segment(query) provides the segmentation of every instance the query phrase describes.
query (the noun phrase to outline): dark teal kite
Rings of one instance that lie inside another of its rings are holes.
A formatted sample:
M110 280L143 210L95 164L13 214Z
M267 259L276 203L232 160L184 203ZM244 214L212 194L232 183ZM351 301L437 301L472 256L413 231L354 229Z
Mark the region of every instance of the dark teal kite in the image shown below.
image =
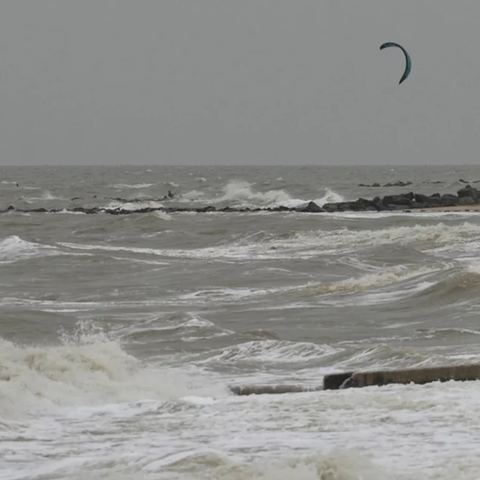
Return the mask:
M409 76L411 69L411 59L407 51L400 45L396 43L388 42L380 46L380 50L391 47L396 47L402 50L405 56L406 63L405 70L402 77L401 78L399 84L403 84L401 83Z

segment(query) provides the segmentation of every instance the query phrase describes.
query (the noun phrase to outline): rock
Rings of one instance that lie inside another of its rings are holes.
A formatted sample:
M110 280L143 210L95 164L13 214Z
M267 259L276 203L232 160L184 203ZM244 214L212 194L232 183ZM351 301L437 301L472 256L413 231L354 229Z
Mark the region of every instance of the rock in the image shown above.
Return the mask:
M427 197L427 200L423 202L424 208L427 208L438 207L442 205L442 198L439 196L435 196L431 195L433 196Z
M478 201L480 198L480 191L470 185L467 185L467 186L457 191L457 194L459 198L464 197L471 197L474 201Z
M136 210L127 210L123 208L79 207L68 209L47 210L42 207L26 210L16 208L11 205L6 210L0 210L0 214L13 211L39 213L70 211L88 214L95 214L102 213L110 215L118 215L141 214L159 211L170 213L191 212L195 213L216 212L236 213L259 212L301 212L310 213L356 211L386 211L419 209L423 210L428 208L439 207L467 206L476 204L480 204L480 191L469 184L458 190L457 195L448 193L441 195L437 193L429 196L419 193L410 192L393 195L375 196L372 200L360 198L354 201L327 203L321 207L313 201L296 208L284 206L248 208L236 208L228 206L218 210L212 205L200 207L185 207L171 206L149 207ZM129 200L129 202L145 202L146 198ZM398 182L394 185L406 185L412 182ZM115 200L128 201L117 197Z
M328 204L324 204L322 208L327 212L331 213L334 212L338 212L339 210L338 204L336 203L326 203Z
M430 198L430 197L427 196L422 194L415 194L414 199L415 202L422 204L426 204L429 202Z
M202 208L199 208L198 207L197 212L201 213L202 212L209 212L216 211L216 208L213 206L210 205Z
M383 205L387 207L390 206L411 206L412 199L410 198L406 195L401 194L399 195L388 195L383 198Z
M454 206L459 205L459 197L456 196L452 194L443 194L441 198L441 205L449 207L450 206Z
M363 199L364 198L360 198L354 202L349 202L351 203L353 208L352 209L356 211L365 211L378 210L378 208L376 204L371 200Z
M463 205L472 205L476 204L476 201L472 198L468 196L464 196L459 198L459 202L458 204L462 206Z
M305 212L316 213L325 212L325 210L312 201L310 201L306 207L300 210L300 211Z
M386 187L403 187L408 186L412 184L413 183L409 181L405 182L401 181L398 181L394 183L388 183L383 186Z

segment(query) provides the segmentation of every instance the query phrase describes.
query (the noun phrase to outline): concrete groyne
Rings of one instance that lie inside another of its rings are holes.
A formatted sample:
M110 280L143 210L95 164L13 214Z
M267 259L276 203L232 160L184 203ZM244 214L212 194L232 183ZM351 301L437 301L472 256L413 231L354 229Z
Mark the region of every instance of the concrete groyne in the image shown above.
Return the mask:
M323 390L323 386L315 387L306 387L299 385L248 385L246 386L231 386L230 389L235 395L245 396L250 395L275 394L296 393Z
M458 365L452 366L390 370L385 370L361 372L355 372L349 375L343 374L335 374L324 376L324 389L328 390L344 388L375 386L382 386L392 384L407 384L411 383L423 385L424 384L438 381L443 382L452 380L457 381L471 381L480 379L480 365Z
M480 379L480 365L457 365L437 367L371 371L361 372L348 372L326 375L323 379L323 386L313 387L307 387L299 385L266 385L234 386L229 388L234 394L239 395L282 394L289 393L309 392L323 390L336 390L350 388L359 388L371 386L383 386L391 384L417 384L421 385L433 382L460 381L472 381Z

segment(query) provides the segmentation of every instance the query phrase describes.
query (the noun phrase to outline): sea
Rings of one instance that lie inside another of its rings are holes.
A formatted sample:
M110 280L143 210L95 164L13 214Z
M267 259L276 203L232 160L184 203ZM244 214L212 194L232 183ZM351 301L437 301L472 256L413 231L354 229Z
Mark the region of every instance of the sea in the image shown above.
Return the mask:
M235 396L232 386L291 385L319 388L326 373L480 363L480 212L346 212L342 213L252 212L134 212L145 207L298 207L312 200L318 204L401 193L455 193L466 184L480 180L480 166L207 166L74 166L0 167L0 209L60 209L56 214L12 210L0 213L0 480L365 480L480 479L480 382L454 382L311 391L273 395ZM75 213L74 207L124 208L132 213L124 215ZM400 181L412 183L404 187L383 186Z

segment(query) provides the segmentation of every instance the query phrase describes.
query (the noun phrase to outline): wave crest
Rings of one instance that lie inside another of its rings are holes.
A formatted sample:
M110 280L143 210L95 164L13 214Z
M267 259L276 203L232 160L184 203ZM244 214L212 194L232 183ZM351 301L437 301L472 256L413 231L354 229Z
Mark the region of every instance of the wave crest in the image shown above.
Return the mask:
M105 333L102 329L90 322L79 323L73 334L61 333L61 345L47 346L22 346L0 338L0 381L2 388L0 399L0 409L2 415L13 416L57 406L82 406L129 402L150 399L169 400L194 393L201 395L205 388L198 379L179 371L163 368L147 368L137 359L123 350L121 342L114 336Z

